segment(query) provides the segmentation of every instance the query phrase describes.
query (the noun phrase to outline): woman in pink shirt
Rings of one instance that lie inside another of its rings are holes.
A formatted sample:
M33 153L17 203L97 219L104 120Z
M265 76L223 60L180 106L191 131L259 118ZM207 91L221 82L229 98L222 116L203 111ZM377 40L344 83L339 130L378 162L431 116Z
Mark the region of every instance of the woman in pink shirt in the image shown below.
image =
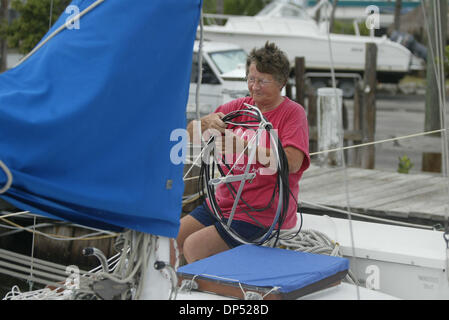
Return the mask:
M252 50L247 59L246 73L250 97L240 98L218 107L215 112L201 118L201 133L214 132L216 147L224 156L225 162L230 162L229 166L220 165L225 174L233 166L233 175L243 174L248 161L248 142L254 132L234 124L231 129L222 119L232 111L247 109L246 104L257 106L267 121L271 123L282 144L288 164L289 197L288 208L281 227L286 230L295 227L297 220L297 196L299 192L299 180L310 163L308 148L308 127L306 115L302 106L280 94L287 81L290 70L289 62L285 54L272 43L267 42L264 47ZM242 238L250 240L259 237L272 224L278 204L278 194L273 199L273 189L276 185L277 177L273 168L273 158L274 152L269 139L265 134L257 147L255 161L251 163L250 172L257 174L251 183L246 181L241 196L241 203L236 207L231 226ZM212 217L210 198L182 219L177 239L178 247L188 263L219 253L241 244L232 237L217 220ZM220 184L216 189L214 202L221 208L224 218L228 218L234 203L234 198L229 185ZM241 114L236 122L244 123L253 120L250 116ZM235 154L236 150L245 150L244 160L233 165L240 158ZM193 120L187 128L191 138L193 135L194 123ZM240 182L231 182L234 190L238 189Z

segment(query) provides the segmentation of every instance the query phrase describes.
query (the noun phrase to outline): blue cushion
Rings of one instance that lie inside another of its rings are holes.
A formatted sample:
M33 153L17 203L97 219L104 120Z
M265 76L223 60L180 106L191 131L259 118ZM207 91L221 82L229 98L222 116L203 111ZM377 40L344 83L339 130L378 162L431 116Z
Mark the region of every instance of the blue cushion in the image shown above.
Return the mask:
M181 267L177 271L182 275L201 276L201 278L220 280L231 283L240 283L243 285L272 288L277 286L279 292L286 293L297 290L332 276L338 273L349 269L349 260L345 258L301 252L277 248L265 247L253 245L243 245Z

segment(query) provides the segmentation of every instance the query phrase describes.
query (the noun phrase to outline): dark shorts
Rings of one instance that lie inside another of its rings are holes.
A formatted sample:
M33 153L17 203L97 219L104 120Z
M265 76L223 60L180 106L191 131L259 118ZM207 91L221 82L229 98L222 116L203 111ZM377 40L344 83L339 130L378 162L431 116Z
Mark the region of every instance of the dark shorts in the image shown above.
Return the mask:
M233 248L242 244L242 243L233 238L213 216L208 207L206 202L202 202L204 203L197 207L191 212L189 214L198 221L205 226L214 225L221 238L223 239L230 248ZM244 221L232 220L232 229L242 238L247 240L248 242L259 237L266 231L265 229ZM225 223L228 220L224 219Z

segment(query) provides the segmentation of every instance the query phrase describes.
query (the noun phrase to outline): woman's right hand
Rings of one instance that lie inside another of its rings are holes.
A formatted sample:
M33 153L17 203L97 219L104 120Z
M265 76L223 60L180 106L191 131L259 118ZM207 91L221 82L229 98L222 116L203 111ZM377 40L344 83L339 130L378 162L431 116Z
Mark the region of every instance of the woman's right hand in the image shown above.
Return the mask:
M207 142L212 136L220 136L224 134L227 126L222 120L225 115L221 112L216 113L212 113L201 118L199 121L195 120L192 121L188 124L187 129L190 139L190 141L195 141L194 135L198 135L200 128L201 130L200 136ZM201 126L199 129L199 124Z
M221 134L224 134L227 126L222 120L222 119L225 115L223 113L219 112L217 113L212 113L200 119L201 120L201 124L202 132L203 132L209 129L212 131L217 131ZM212 134L215 135L217 134Z

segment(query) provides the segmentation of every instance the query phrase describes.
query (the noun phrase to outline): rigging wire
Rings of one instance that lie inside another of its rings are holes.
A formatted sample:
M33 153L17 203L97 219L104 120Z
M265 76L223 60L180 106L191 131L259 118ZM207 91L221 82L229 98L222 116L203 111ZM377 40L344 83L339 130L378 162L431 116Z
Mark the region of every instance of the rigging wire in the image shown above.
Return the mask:
M432 65L434 69L439 96L439 103L440 125L441 128L445 128L447 124L446 119L446 105L445 78L443 60L445 58L442 46L445 41L443 37L441 17L439 13L441 10L439 1L435 1L433 7L433 25L435 37L434 42L430 34L430 26L427 22L426 4L424 0L422 7L428 37L428 41L431 53ZM448 175L449 159L449 140L446 130L441 136L442 150L442 172L444 177L446 177L446 190L449 199L449 179ZM446 243L446 247L448 246L448 241L447 234L449 234L449 204L446 204L445 209L446 224L445 225L445 231L443 238ZM446 264L449 266L449 250L446 248ZM436 61L438 57L438 66ZM435 44L436 48L432 48ZM449 274L447 278L449 279Z
M53 10L54 0L51 0L50 7L49 22L49 30L51 29L52 23Z
M24 231L43 236L50 239L57 240L63 240L67 241L78 240L88 241L105 239L117 237L118 233L111 233L104 231L100 231L86 235L81 236L77 237L70 237L62 235L46 233L37 230L36 231L34 225L32 230L29 229L32 227L24 227L16 223L4 218L0 215L0 219L13 226Z
M434 2L433 9L434 22L432 26L434 29L435 39L432 38L430 31L430 25L428 21L428 17L425 0L421 6L422 8L424 20L426 27L428 42L431 53L430 57L434 71L438 91L440 122L440 126L443 130L441 135L442 153L442 173L445 178L446 176L446 190L449 200L449 178L448 174L449 166L449 142L448 133L446 129L447 124L446 117L446 99L445 84L444 63L443 65L444 55L442 44L445 40L442 35L442 25L439 13L441 9L439 0ZM445 208L446 226L446 232L448 232L449 224L449 204L447 204ZM438 57L438 67L436 60Z
M332 44L330 36L330 19L327 8L326 8L325 12L326 16L327 26L327 36L329 51L329 55L331 67L332 80L332 84L334 91L334 98L338 100L339 96L337 94L336 82L334 61L333 57ZM347 206L347 211L351 213L351 209L349 197L349 191L348 178L345 157L342 149L341 151L340 149L344 175L344 179L345 195ZM351 243L351 248L353 257L356 257L355 248L353 227L352 220L352 214L348 214L349 228ZM358 283L356 283L356 287L357 299L360 300L360 289ZM327 0L328 7L330 4ZM357 263L355 259L354 264ZM337 102L337 108L339 105Z
M196 105L196 116L198 121L200 118L200 88L202 81L202 64L203 42L203 8L201 8L200 15L200 19L199 23L200 25L200 38L198 52L197 60L198 62L198 75L196 91L195 99Z

